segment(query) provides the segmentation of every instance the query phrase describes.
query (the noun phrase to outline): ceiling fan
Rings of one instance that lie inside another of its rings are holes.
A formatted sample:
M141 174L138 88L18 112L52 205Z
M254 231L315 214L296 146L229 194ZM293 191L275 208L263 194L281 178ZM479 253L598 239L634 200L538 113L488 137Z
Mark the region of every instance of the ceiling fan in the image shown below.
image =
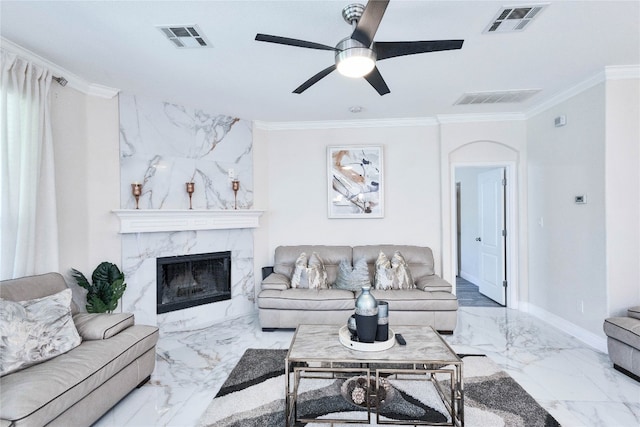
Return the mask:
M391 92L376 66L376 61L401 56L430 52L460 49L464 40L407 41L403 42L373 42L374 37L390 0L369 0L366 7L361 4L354 3L343 8L342 15L346 22L352 26L353 30L351 36L342 39L335 47L297 39L257 33L255 40L260 41L313 49L335 51L335 63L316 74L292 92L300 94L336 69L342 74L349 77L364 77L381 96Z

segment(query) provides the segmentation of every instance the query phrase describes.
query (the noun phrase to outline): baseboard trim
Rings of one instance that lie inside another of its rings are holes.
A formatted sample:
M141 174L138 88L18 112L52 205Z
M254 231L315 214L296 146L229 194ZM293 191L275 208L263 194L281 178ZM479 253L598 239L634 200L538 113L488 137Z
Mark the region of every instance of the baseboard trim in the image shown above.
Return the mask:
M563 331L601 352L608 353L606 339L590 332L561 317L533 304L521 301L519 304L519 309L524 312L526 312Z
M480 281L481 280L477 277L464 271L461 271L460 273L460 277L468 281L477 286Z

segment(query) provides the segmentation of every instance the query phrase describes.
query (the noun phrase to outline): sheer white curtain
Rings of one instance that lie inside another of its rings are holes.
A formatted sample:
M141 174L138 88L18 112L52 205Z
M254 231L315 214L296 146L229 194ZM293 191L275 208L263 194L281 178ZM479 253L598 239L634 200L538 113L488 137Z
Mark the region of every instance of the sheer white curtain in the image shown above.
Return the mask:
M0 98L0 221L2 227L0 237L0 279L12 278L58 270L58 241L53 150L49 105L49 92L52 76L50 71L38 65L33 64L15 54L0 50L1 59Z

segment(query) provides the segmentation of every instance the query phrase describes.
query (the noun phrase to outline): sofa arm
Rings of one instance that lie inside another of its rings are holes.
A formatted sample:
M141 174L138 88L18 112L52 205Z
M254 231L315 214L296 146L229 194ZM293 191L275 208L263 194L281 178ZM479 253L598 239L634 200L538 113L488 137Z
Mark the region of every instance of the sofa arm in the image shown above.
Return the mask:
M427 276L423 276L417 279L416 280L416 287L424 291L441 291L452 292L452 285L447 281L443 279L437 275L431 275Z
M261 283L262 289L265 290L269 289L280 290L287 290L290 286L290 279L286 276L282 274L278 273L272 273L266 277Z
M114 314L98 313L78 313L73 316L74 323L79 333L83 340L98 340L107 339L118 334L121 331L134 325L134 315L130 313L118 313Z

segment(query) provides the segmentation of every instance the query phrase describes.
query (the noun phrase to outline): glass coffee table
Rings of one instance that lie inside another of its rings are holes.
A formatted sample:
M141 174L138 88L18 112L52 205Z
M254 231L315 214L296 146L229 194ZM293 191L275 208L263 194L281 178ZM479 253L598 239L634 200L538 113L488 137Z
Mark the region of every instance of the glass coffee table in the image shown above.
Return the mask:
M392 330L403 335L406 341L405 347L397 344L383 351L359 351L347 347L339 341L339 325L298 325L285 360L285 418L287 427L312 423L371 423L374 416L377 424L422 425L464 426L463 361L431 326L394 326ZM361 403L362 419L324 418L307 418L298 412L298 400L301 381L311 381L315 379L343 379L349 382L353 377L362 378L366 389L365 402ZM422 420L393 420L381 415L376 399L384 392L382 385L387 379L431 382L449 414L447 421L435 423ZM448 379L448 386L442 383Z

